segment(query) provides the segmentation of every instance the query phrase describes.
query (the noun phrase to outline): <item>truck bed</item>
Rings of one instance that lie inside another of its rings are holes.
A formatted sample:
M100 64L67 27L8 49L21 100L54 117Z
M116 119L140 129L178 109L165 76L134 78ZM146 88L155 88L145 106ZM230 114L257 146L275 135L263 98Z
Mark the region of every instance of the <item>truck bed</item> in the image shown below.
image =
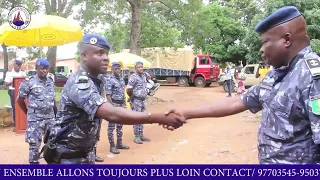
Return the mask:
M155 76L168 77L187 76L191 75L190 74L190 71L176 70L169 69L155 68L148 68L150 69L145 69L146 72ZM122 72L122 76L126 78L128 78L129 74L129 70L127 69L123 69ZM111 73L110 71L109 73Z
M146 72L151 73L156 76L165 76L169 77L180 76L188 76L190 75L190 71L176 70L169 69L155 68L148 68L150 69L145 69Z

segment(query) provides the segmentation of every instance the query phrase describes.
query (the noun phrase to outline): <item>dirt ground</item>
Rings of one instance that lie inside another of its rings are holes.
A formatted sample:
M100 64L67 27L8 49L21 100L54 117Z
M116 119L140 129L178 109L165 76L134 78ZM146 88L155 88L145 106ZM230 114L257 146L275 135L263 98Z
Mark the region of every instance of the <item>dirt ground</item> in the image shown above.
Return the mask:
M109 145L107 135L107 122L103 122L101 133L101 139L98 145L98 155L105 159L104 164L254 164L258 163L257 158L257 132L260 120L260 114L252 114L248 111L237 115L223 118L212 118L191 120L181 128L173 132L165 130L155 124L149 125L145 125L144 135L152 140L150 142L139 145L133 143L133 130L132 126L125 126L123 140L124 144L130 146L130 150L121 150L120 155L114 155L109 152ZM204 104L214 102L226 96L221 87L212 84L212 87L205 88L167 86L161 86L156 95L153 102L148 104L148 110L153 111L163 111L169 107L173 106L179 108L196 106L200 104ZM28 144L24 142L24 134L18 135L12 132L12 128L0 128L0 152L1 156L0 161L1 164L23 164L28 163ZM157 98L165 101L163 102L156 102ZM42 159L40 163L45 163Z

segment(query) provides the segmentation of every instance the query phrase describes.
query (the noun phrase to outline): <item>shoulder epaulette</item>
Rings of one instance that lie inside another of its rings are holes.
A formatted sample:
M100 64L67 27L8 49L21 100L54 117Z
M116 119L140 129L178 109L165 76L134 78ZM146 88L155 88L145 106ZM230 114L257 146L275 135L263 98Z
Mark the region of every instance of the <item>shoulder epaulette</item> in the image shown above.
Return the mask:
M320 76L320 59L318 58L305 58L305 60L304 60L307 65L308 68L313 77L315 77Z
M85 72L81 72L81 73L76 82L76 83L78 87L78 89L83 90L88 89L90 86L88 74Z

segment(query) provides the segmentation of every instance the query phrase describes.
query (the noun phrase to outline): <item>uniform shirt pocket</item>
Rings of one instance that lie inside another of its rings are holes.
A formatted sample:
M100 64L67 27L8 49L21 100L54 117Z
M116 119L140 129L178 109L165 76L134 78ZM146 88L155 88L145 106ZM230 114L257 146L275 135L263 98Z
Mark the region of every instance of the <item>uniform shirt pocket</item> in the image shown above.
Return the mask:
M44 91L44 87L34 87L33 86L32 91L34 95L34 97L33 98L37 100L44 100L44 95L45 95Z
M278 114L280 113L284 113L288 115L288 119L292 108L293 104L294 101L287 96L288 95L282 94L277 94L273 99L271 102L270 107L272 109Z
M270 137L270 138L275 139L282 141L287 141L293 138L293 126L290 122L290 115L293 104L294 101L287 96L283 94L277 94L270 103L269 105L270 109L266 125L265 134Z

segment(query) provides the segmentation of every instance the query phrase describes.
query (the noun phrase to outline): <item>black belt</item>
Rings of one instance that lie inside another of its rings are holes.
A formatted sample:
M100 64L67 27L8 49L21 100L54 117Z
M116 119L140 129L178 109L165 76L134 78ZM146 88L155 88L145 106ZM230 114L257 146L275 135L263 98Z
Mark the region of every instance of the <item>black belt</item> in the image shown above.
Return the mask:
M112 98L112 103L119 104L124 104L125 102L125 100L113 100Z
M50 112L54 113L54 112L53 108L52 110L41 110L35 109L29 108L31 109L27 109L31 111L29 112L38 113L43 113L47 114L48 113L52 113Z
M62 153L60 157L60 159L72 159L83 158L87 158L86 155L86 153L80 152L75 152L71 153Z
M143 97L138 97L134 96L133 99L135 99L143 101L147 98Z

